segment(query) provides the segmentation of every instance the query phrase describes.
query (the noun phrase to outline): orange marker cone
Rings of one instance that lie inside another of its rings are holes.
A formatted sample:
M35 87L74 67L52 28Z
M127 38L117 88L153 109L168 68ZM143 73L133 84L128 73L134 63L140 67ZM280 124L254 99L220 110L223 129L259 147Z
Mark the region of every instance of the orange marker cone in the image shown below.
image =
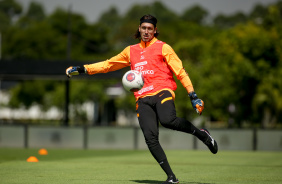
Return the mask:
M48 151L45 149L43 148L39 150L38 153L40 155L48 155Z
M39 161L36 157L32 156L30 156L27 160L27 162L38 162Z

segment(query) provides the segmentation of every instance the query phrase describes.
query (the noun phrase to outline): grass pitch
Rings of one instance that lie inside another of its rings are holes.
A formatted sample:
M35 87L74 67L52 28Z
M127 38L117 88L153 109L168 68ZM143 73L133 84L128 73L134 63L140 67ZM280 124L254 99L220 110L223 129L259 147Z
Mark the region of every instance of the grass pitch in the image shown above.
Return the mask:
M161 183L167 178L159 166L147 150L138 151L128 150L76 150L54 149L48 149L48 155L43 156L38 154L38 149L20 149L0 148L0 184L49 184L53 183L64 184L137 184L154 184ZM254 152L220 151L215 156L208 151L167 150L166 153L173 169L181 184L275 184L282 183L282 152ZM33 163L25 161L29 156L34 156L38 158L39 162Z

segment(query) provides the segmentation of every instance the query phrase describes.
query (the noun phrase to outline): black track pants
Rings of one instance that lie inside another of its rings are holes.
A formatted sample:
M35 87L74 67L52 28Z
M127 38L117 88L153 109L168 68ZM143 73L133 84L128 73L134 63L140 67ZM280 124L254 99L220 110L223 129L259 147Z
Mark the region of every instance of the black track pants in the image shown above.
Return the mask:
M176 112L174 103L172 95L169 91L162 91L154 96L150 96L142 98L137 101L137 112L139 123L144 135L146 143L150 151L154 157L159 163L166 159L166 156L159 142L159 122L165 127L171 129L188 133L196 135L197 137L201 139L199 132L200 132L193 124L186 120L182 118L176 117Z

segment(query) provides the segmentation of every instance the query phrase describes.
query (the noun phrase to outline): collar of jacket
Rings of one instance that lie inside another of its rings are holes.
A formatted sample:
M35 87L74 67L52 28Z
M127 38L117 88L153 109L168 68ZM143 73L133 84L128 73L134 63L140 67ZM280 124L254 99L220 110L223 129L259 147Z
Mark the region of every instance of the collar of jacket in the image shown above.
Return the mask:
M150 42L145 42L141 40L140 46L142 47L140 48L144 48L148 47L154 43L158 40L155 36Z

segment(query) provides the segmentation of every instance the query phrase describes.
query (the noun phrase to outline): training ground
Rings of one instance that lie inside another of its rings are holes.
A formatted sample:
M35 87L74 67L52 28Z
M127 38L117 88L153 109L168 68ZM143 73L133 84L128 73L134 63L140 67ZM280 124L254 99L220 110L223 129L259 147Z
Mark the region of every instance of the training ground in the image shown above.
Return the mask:
M0 184L48 184L52 183L65 184L138 184L155 184L160 183L167 178L156 162L147 150L92 150L70 149L47 149L49 155L39 155L39 149L9 148L0 148ZM171 165L181 184L278 184L282 183L282 159L281 152L245 151L223 151L219 150L218 154L214 155L207 150L168 150L166 152ZM26 162L30 156L34 156L40 161L36 162Z

